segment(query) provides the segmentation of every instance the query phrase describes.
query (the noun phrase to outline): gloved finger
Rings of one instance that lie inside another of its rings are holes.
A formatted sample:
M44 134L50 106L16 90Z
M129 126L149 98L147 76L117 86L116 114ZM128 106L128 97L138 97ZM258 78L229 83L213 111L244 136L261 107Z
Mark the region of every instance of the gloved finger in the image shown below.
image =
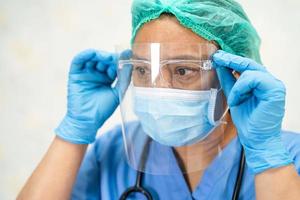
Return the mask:
M85 67L84 67L86 71L91 72L95 71L95 67L97 63L98 62L92 61L88 61L85 65Z
M114 81L115 80L117 76L118 62L118 56L117 54L113 54L113 58L109 65L109 67L107 71L107 75L108 75L110 79Z
M111 64L115 64L117 61L117 56L116 54L106 53L108 52L103 52L99 51L96 56L95 60L97 60L97 62L96 69L101 72L106 72Z
M101 61L98 61L96 65L96 69L100 72L106 72L108 65Z
M253 91L252 91L256 85L257 83L254 81L256 80L255 75L259 75L260 73L255 72L251 71L247 71L247 72L241 74L241 75L234 86L233 87L228 98L228 103L230 107L239 105L240 104L246 100Z
M115 88L122 98L125 93L131 81L132 71L133 68L132 65L127 64L122 67L122 69L119 69L118 72L118 79Z
M112 63L109 67L107 71L107 73L108 77L112 80L116 80L115 79L117 75L117 64L116 63Z
M118 56L119 58L117 59L122 60L129 60L132 56L133 53L131 49L128 49L124 51Z
M74 57L71 64L70 73L76 73L81 71L84 67L85 63L93 59L96 55L96 51L92 49L88 49L80 53Z
M240 73L242 73L247 70L264 71L266 71L265 67L255 62L254 60L231 54L221 50L218 50L212 57L213 61L216 65L218 67L226 67L236 71Z
M99 62L100 61L104 63L105 64L110 64L114 59L115 55L112 53L107 52L103 51L99 51L95 52L97 53L95 58L94 59Z
M230 70L231 69L219 67L219 69L217 66L216 70L219 81L226 97L228 99L230 92L236 81L236 80L232 74Z
M231 106L235 106L240 104L253 95L259 99L260 100L271 100L277 91L283 90L284 91L285 90L282 83L276 79L270 74L265 72L253 71L248 71L243 73L242 73L240 77L232 89L230 94L228 98L228 104Z
M117 82L114 88L113 88L116 94L118 95L118 93L123 97L131 81L132 67L132 65L128 64L122 66L122 68L118 68L117 70L118 65L117 63L116 67L118 78L117 77ZM117 60L129 60L132 56L132 50L128 49L124 51L119 55L117 56Z

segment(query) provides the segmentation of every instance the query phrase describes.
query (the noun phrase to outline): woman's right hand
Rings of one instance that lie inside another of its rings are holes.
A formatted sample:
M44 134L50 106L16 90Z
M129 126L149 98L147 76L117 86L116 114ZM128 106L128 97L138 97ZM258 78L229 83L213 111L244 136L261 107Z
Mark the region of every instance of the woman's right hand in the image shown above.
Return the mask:
M117 55L95 50L87 50L76 56L73 60L70 68L68 86L68 97L67 112L62 122L56 130L57 135L43 159L24 186L17 199L70 199L70 195L83 157L85 153L87 145L95 140L97 131L105 121L114 111L119 104L118 95L118 89L111 86L116 77L117 63Z
M111 86L117 76L117 55L101 51L91 50L86 50L77 55L72 61L69 74L68 89L68 97L67 112L63 120L55 131L59 137L69 142L77 144L87 144L92 143L95 139L97 131L112 114L115 110L119 103L118 93L118 89Z

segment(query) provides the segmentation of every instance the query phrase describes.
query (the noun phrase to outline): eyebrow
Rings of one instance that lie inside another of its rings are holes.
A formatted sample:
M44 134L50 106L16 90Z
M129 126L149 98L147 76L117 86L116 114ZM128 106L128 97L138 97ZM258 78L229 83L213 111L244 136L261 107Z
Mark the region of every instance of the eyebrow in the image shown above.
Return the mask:
M201 57L197 56L189 55L183 55L185 54L182 55L170 56L164 59L175 60L202 60L206 59L204 60L210 59L210 56L206 54L201 55ZM148 61L149 59L143 57L136 54L133 54L132 58L135 59L139 60L143 60Z

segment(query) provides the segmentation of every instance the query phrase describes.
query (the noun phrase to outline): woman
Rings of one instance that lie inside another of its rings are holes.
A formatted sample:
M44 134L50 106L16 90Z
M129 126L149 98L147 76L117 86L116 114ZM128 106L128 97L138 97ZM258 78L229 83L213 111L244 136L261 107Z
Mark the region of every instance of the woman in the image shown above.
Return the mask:
M149 1L135 0L132 6L133 28L132 42L133 46L141 44L174 44L178 46L189 44L210 45L223 50L206 56L211 58L227 101L230 111L224 118L226 122L221 133L217 128L202 136L198 130L193 137L188 133L179 138L155 135L159 130L147 131L147 125L151 124L150 129L156 126L149 121L143 123L143 116L138 114L142 128L157 144L168 144L173 147L176 161L172 162L174 166L180 166L175 173L159 175L144 173L142 184L154 199L228 199L232 197L239 164L240 150L245 150L246 164L239 196L240 199L300 199L300 135L281 131L281 125L284 114L285 94L284 85L270 74L260 63L259 46L259 38L240 5L231 0L211 0ZM18 199L100 199L118 199L124 191L134 184L138 171L127 164L121 130L119 126L95 140L96 132L111 115L119 104L118 92L122 94L124 89L117 83L115 87L111 86L116 77L116 61L123 58L110 53L87 50L75 57L71 65L68 87L68 109L65 118L56 130L57 135L45 156L20 193ZM169 88L167 81L162 81L166 72L161 70L160 76L154 78L155 88ZM136 68L132 72L132 78L135 86L141 86L138 78L146 73L144 69ZM218 150L223 149L220 157L216 151L203 151L199 155L199 149L205 149L208 141L215 141ZM180 77L195 73L187 69L179 69L178 73ZM198 155L199 159L188 161L187 152ZM144 49L134 49L133 53L142 55ZM143 198L139 192L131 195L139 200ZM237 81L231 74L231 70L238 72ZM179 52L170 49L166 51L171 55ZM90 149L85 153L89 143L93 143ZM197 170L187 170L190 166ZM181 124L171 124L176 127Z

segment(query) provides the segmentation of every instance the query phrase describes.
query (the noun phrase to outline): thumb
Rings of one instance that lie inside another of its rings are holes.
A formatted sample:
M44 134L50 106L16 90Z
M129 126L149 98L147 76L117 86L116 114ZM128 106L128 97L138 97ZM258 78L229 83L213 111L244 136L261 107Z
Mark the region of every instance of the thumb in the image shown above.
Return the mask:
M219 81L226 97L228 99L230 93L236 81L236 80L232 74L230 69L222 67L215 66L215 63L214 66L216 70Z
M118 71L118 77L116 85L114 89L117 90L118 93L120 98L123 98L123 96L125 93L131 81L132 67L132 65L128 64L123 65L121 70L120 68Z
M131 80L132 70L132 65L128 63L129 64L124 64L118 68L118 75L116 84L114 88L114 89L121 99L122 98L125 93L129 85ZM119 57L119 60L125 60L123 61L129 60L132 56L132 51L130 50L125 50L124 53L123 51Z

